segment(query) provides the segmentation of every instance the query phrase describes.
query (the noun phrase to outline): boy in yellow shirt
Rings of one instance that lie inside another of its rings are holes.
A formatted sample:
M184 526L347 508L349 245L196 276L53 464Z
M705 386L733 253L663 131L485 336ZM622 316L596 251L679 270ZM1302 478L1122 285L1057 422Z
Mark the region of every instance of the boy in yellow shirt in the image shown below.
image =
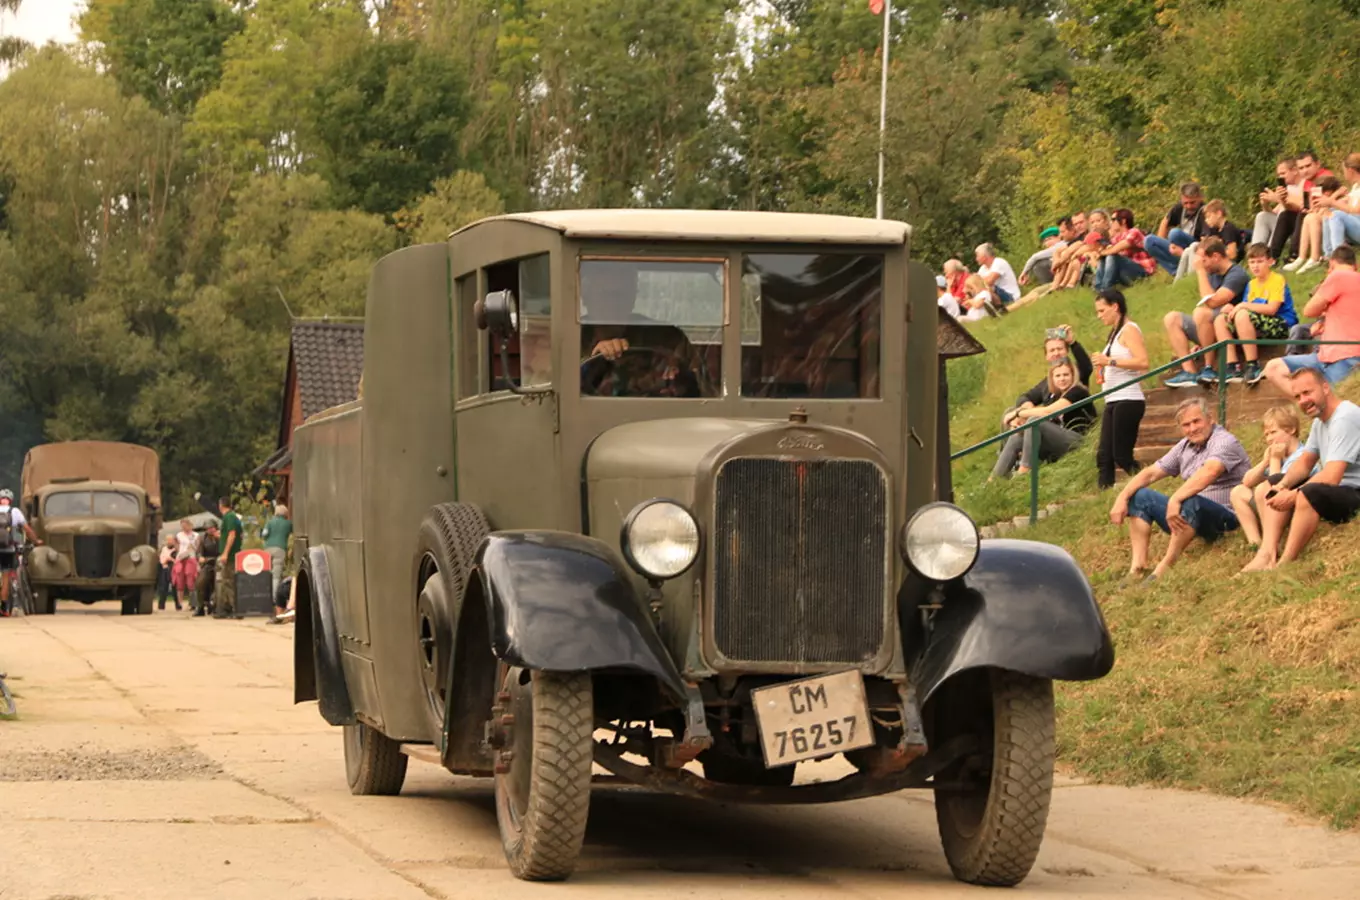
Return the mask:
M1241 303L1226 305L1214 321L1216 340L1223 341L1236 337L1244 340L1288 338L1290 330L1298 321L1290 290L1283 275L1271 270L1275 262L1266 244L1254 243L1247 248L1247 264L1252 277ZM1225 374L1227 382L1256 384L1264 377L1259 361L1259 346L1247 344L1241 347L1246 361L1245 367L1237 362L1237 346L1229 345L1226 354L1228 363Z

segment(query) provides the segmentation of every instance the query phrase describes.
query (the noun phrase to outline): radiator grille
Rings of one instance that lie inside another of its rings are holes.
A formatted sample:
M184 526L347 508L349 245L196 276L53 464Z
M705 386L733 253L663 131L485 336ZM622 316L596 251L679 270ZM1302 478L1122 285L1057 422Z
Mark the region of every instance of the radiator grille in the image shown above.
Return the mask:
M114 574L115 549L113 535L76 535L74 539L74 554L76 574L83 578L108 578Z
M718 474L716 490L714 625L716 647L734 662L859 663L876 657L883 643L888 502L884 474L872 462L853 460L788 460L738 457L725 463Z

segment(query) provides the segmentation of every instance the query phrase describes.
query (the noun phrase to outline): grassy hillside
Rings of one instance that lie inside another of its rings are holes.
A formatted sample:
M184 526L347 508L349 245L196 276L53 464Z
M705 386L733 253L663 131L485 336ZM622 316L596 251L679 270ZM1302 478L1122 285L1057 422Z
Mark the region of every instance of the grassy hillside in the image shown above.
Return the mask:
M1066 500L1064 509L1023 536L1060 544L1073 553L1090 578L1115 638L1118 658L1113 674L1095 683L1063 686L1059 693L1061 760L1086 776L1111 782L1163 784L1280 801L1344 828L1360 823L1360 523L1338 529L1324 526L1305 558L1287 571L1247 576L1236 574L1252 555L1238 534L1209 547L1198 541L1178 566L1154 587L1119 587L1128 563L1126 534L1107 522L1111 495L1095 495L1093 448L1087 446L1060 463L1043 469L1043 498ZM1045 299L1003 319L980 323L975 332L990 350L984 357L952 364L954 446L963 447L993 432L1000 412L1045 371L1040 351L1044 327L1069 322L1089 349L1098 349L1104 335L1092 312L1090 291L1072 291ZM995 453L988 449L955 464L959 500L984 523L1026 511L1026 484L983 484ZM1171 358L1159 321L1166 310L1189 308L1196 300L1194 284L1171 285L1162 278L1129 292L1132 317L1144 326L1154 362ZM1232 426L1255 455L1259 446L1259 425ZM1351 381L1342 394L1360 401L1360 380ZM1317 278L1293 284L1296 296L1310 292ZM1160 553L1166 538L1158 536L1153 552Z
M1078 340L1092 353L1102 350L1109 331L1094 317L1093 290L1082 288L1052 294L1007 316L968 324L969 329L987 348L987 353L949 363L951 440L956 451L998 433L1000 414L1014 403L1016 397L1044 377L1047 368L1042 351L1045 328L1071 324ZM997 456L994 444L954 462L955 499L984 525L1028 512L1028 479L985 483ZM1199 297L1195 281L1187 278L1173 285L1168 276L1161 273L1126 291L1132 320L1142 327L1154 368L1173 359L1161 320L1169 310L1190 311ZM1096 491L1094 432L1077 451L1052 466L1043 466L1041 503L1089 495ZM1299 308L1321 279L1317 272L1289 278ZM1250 429L1240 435L1246 441Z

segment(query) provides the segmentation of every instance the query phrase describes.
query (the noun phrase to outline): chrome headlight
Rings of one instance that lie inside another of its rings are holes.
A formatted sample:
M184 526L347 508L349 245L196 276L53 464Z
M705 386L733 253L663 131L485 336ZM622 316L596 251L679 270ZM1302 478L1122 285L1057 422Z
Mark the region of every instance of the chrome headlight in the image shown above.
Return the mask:
M134 565L140 565L143 556L139 550L134 550L130 552L129 557L131 561Z
M925 505L914 514L903 530L901 551L909 565L922 576L937 581L948 581L966 574L975 563L979 552L980 536L976 525L966 513L952 504L938 502Z
M49 547L45 549L45 558L48 563L54 564L58 562L60 558L60 554L54 549Z
M640 574L649 579L664 580L682 575L694 562L700 550L700 536L698 524L693 515L683 506L673 501L661 499L652 499L636 506L624 521L621 537L621 548L628 563Z

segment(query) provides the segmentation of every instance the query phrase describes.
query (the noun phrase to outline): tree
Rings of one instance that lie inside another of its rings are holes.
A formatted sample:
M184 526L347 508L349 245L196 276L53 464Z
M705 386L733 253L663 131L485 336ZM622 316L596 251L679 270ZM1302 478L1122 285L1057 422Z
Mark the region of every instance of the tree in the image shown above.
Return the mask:
M466 84L456 65L433 49L408 38L379 40L375 38L358 45L349 56L334 59L322 76L315 90L316 168L331 183L336 207L356 207L371 213L390 214L431 187L435 180L457 170L460 134L467 120Z
M399 227L410 235L415 243L439 242L446 239L454 231L482 218L502 214L505 210L503 199L491 189L480 174L461 171L452 176L436 181L432 191L420 199L413 209L398 215Z
M154 108L162 112L188 115L202 96L217 86L222 74L222 57L226 42L243 29L243 16L224 0L91 0L79 18L80 33L84 41L98 45L97 55L126 92L142 96Z

